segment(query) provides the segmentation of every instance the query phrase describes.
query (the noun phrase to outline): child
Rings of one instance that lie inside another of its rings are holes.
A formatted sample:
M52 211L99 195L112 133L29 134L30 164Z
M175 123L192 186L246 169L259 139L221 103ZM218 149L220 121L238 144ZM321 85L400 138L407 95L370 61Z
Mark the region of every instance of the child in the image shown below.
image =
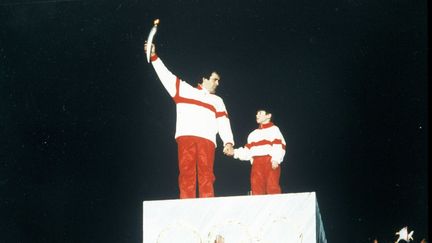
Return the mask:
M243 147L235 149L230 155L236 159L245 160L250 160L252 166L250 178L251 188L252 195L273 194L280 194L281 192L279 181L281 170L279 165L283 160L285 153L286 143L278 127L271 122L272 114L266 110L258 110L256 116L256 121L259 125L259 127L250 133L247 140L247 144Z

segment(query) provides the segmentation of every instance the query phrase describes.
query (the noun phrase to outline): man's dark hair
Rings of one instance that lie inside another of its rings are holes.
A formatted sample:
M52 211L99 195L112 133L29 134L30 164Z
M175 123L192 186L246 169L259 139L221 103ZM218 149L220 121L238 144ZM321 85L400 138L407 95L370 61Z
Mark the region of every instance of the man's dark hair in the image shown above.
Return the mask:
M213 69L203 69L199 74L198 78L197 76L197 81L200 85L202 83L202 79L204 78L209 79L212 73L217 73L215 74L221 75L218 72Z

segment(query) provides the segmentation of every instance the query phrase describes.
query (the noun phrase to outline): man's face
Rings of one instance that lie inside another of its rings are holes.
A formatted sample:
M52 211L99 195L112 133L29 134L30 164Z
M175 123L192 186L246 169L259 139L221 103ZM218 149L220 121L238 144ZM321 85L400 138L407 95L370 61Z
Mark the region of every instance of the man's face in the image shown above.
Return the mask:
M203 87L207 89L209 92L213 94L216 93L216 89L219 84L220 77L217 73L213 72L209 78L210 79L203 78L203 82L202 83Z
M256 122L259 124L261 124L269 122L271 118L271 114L269 113L268 115L266 111L260 110L261 111L257 111L256 118Z

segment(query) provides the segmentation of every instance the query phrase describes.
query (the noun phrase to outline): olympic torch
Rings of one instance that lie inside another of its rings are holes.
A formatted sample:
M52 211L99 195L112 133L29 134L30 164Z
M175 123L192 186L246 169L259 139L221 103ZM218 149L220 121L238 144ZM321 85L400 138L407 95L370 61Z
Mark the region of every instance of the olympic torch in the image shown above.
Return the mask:
M155 19L153 23L154 25L151 30L150 32L147 40L147 44L146 55L148 63L150 63L150 57L152 46L153 38L157 31L157 27L160 21L158 20L160 19Z

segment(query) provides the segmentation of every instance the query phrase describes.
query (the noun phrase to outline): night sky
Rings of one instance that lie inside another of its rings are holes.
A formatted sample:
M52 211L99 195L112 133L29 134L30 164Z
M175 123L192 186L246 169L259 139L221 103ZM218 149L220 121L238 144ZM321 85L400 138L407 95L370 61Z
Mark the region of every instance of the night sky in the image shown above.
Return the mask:
M158 54L173 73L195 86L200 69L212 68L220 72L221 80L217 93L223 98L228 110L237 147L245 144L247 136L256 126L255 117L257 108L268 107L287 141L287 152L282 166L281 185L284 193L316 191L328 243L371 243L375 237L380 243L396 241L395 232L405 226L414 231L414 243L428 237L428 181L427 12L426 0L395 0L225 1L140 1L136 0L108 1L73 0L65 1L2 0L0 4L0 242L142 242L142 201L178 198L175 132L175 106L143 54L143 44L156 18L162 20L155 40ZM249 189L250 164L224 156L219 138L215 166L215 191L217 196L246 195Z

